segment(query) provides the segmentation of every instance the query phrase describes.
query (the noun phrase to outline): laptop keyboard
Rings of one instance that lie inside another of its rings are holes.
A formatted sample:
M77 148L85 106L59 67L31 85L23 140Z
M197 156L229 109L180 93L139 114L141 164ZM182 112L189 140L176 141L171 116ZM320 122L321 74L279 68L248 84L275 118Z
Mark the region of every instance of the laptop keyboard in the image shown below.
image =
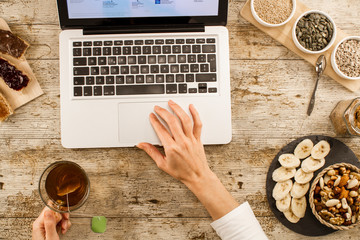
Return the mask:
M169 39L122 40L108 41L73 41L73 97L106 96L160 94L213 94L218 92L216 53L216 38L173 38Z

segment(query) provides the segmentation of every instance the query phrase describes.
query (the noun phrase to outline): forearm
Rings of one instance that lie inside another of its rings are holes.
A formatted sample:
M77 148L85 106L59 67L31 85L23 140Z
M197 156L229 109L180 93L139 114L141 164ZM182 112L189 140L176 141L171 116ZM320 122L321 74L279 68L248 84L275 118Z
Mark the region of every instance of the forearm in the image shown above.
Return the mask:
M231 195L226 189L215 174L209 170L210 171L206 174L197 178L190 182L184 182L185 185L192 191L207 210L213 219L216 220L220 218L239 206L239 204Z

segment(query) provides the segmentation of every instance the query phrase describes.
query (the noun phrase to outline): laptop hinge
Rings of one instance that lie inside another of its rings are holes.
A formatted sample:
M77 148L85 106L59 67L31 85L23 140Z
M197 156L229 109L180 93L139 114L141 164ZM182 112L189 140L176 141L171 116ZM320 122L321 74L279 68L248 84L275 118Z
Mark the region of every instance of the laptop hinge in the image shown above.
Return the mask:
M176 24L171 25L140 25L118 26L104 26L100 28L98 27L94 28L88 27L83 29L83 34L85 35L116 34L139 33L158 33L181 32L204 32L205 28L203 24Z

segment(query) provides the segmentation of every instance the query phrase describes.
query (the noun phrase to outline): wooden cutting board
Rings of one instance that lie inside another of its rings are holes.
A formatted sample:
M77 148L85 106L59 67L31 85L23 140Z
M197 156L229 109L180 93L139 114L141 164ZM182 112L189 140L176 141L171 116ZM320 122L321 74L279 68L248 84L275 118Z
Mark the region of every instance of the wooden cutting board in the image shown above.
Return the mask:
M295 22L300 15L310 9L300 1L296 1L296 9L295 13L293 17L289 22L282 26L278 27L266 27L257 22L251 13L250 2L252 0L248 0L245 4L241 11L241 15L248 21L264 32L266 33L286 47L310 63L315 66L317 58L322 54L324 54L326 58L327 62L327 66L324 73L351 91L355 92L360 89L360 80L349 80L342 78L336 74L331 65L331 61L330 57L333 50L338 43L347 36L341 29L337 28L337 34L336 39L332 47L325 52L320 54L308 54L303 52L297 48L293 41L292 36L292 29Z
M43 92L33 72L25 58L17 59L9 55L0 53L0 56L4 58L14 65L20 70L27 74L30 78L30 80L27 87L23 88L20 92L12 89L7 86L4 80L0 76L0 91L5 97L8 101L14 110L15 109L25 104L43 94ZM0 29L7 30L11 31L8 24L0 17Z

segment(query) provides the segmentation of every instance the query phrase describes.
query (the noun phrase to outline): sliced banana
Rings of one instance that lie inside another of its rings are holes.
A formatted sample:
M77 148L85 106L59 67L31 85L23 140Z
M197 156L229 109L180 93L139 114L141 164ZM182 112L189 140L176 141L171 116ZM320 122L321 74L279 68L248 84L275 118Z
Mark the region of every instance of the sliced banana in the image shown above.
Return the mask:
M296 169L294 168L290 168L280 167L273 171L272 177L275 182L282 182L287 180L293 177L294 177L295 173L296 173Z
M289 193L291 189L293 184L292 180L289 179L289 180L282 182L278 182L274 187L272 194L275 200L280 200L285 198L288 193L289 195Z
M285 211L284 214L287 220L292 223L296 223L301 219L299 218L295 215L294 214L291 210L291 208L289 211Z
M306 157L310 156L313 146L314 146L312 141L309 139L305 139L297 145L294 151L294 154L297 158L302 159L306 158Z
M276 206L279 211L284 212L289 210L290 208L291 201L291 197L289 193L288 193L284 199L278 200L276 202Z
M293 185L293 186L290 193L292 197L296 198L300 198L306 195L306 194L309 189L310 184L309 183L303 184L301 184L297 182L296 181Z
M299 218L303 218L305 215L307 203L306 202L306 198L304 197L300 198L292 198L291 203L291 209L293 213L293 214Z
M315 159L311 156L302 161L301 166L302 170L307 173L312 172L314 172L322 167L325 163L325 159L324 158L317 160L319 159Z
M330 145L327 141L323 140L322 140L315 145L311 151L311 156L315 159L321 159L326 157L330 151Z
M310 181L313 177L313 172L307 173L306 173L300 168L296 171L295 176L295 181L301 184L305 184L309 182L310 182Z
M300 164L300 160L293 154L284 154L280 155L278 160L283 167L288 168L295 168L299 166Z

